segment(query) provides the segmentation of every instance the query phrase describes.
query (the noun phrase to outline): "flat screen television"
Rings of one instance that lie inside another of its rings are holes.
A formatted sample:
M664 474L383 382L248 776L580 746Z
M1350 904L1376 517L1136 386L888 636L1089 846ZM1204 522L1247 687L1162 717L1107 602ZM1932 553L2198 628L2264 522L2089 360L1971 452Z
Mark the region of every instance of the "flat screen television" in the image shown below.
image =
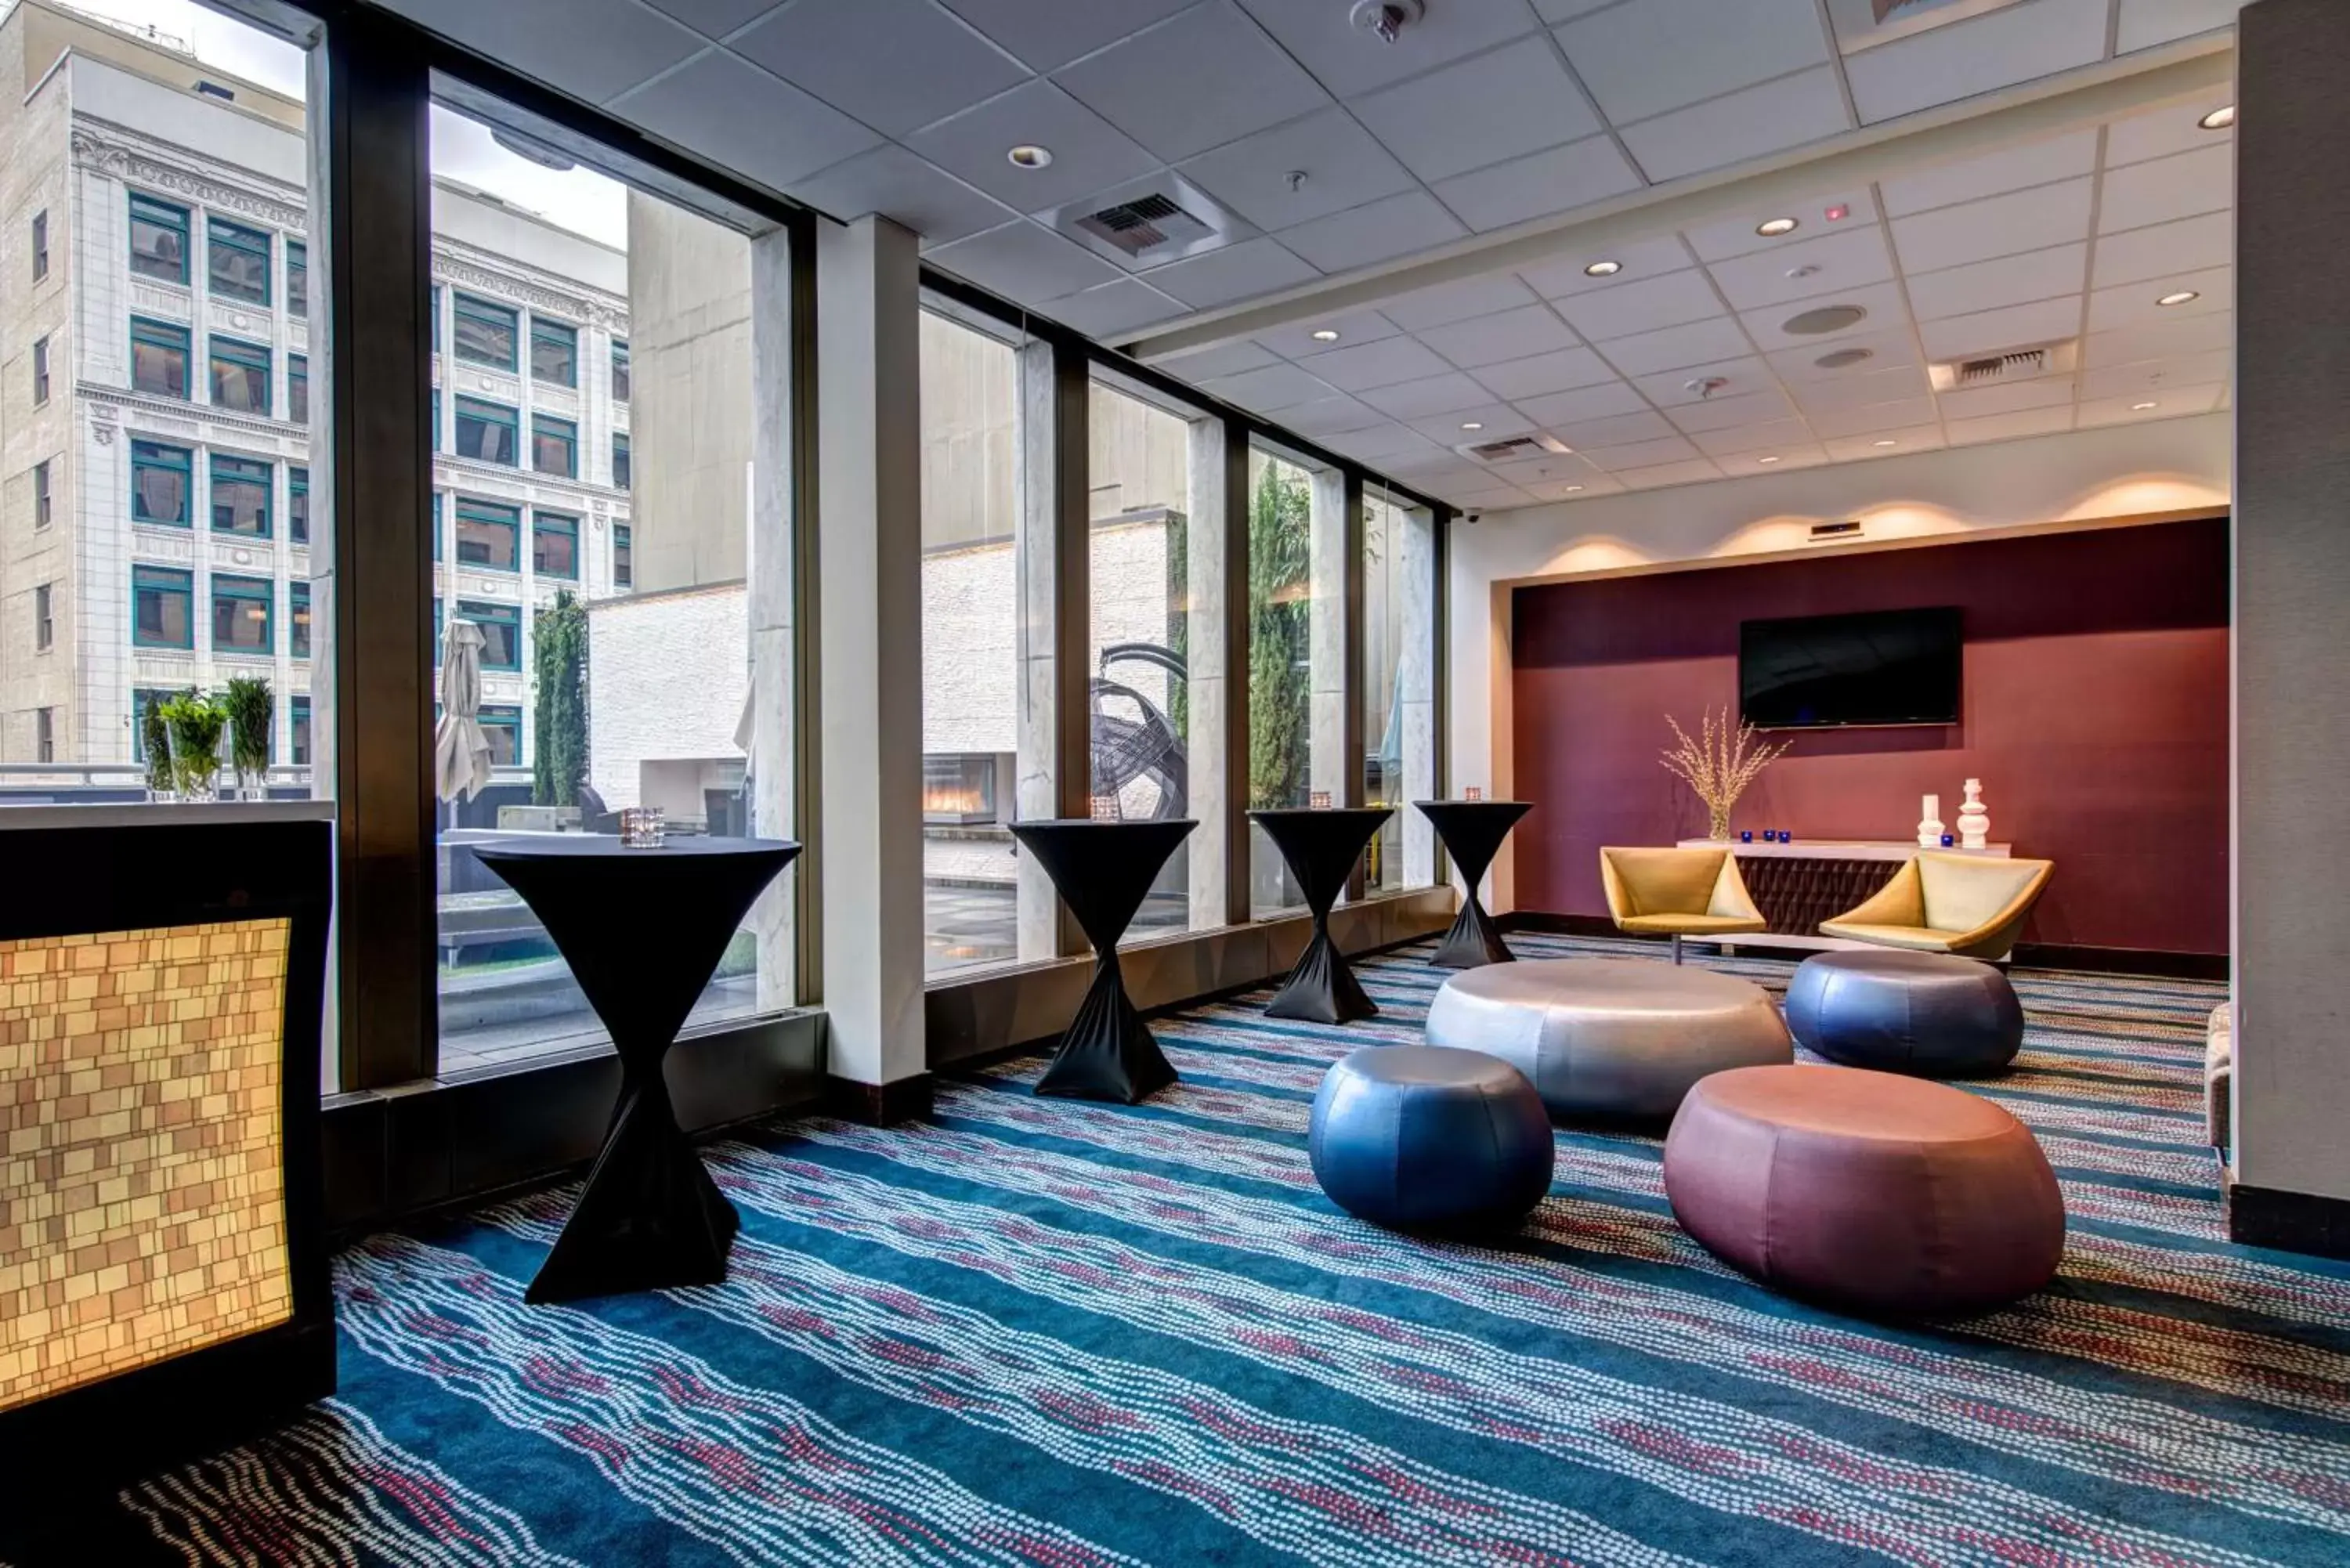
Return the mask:
M1960 612L1954 606L1743 622L1741 628L1740 682L1742 720L1761 729L1949 724L1959 722L1962 651Z

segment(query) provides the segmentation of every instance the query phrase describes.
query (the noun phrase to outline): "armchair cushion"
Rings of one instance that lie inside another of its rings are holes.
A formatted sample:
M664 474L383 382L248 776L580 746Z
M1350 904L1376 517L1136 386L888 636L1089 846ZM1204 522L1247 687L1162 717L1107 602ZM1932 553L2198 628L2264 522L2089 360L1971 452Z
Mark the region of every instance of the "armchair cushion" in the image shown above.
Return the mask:
M2053 862L1921 852L1907 861L1887 886L1859 907L1820 925L1823 934L1881 945L1993 959L2006 956L2053 870Z
M1732 853L1727 849L1697 848L1607 847L1600 850L1603 882L1611 916L1621 929L1647 934L1727 934L1764 930L1768 925L1744 885Z

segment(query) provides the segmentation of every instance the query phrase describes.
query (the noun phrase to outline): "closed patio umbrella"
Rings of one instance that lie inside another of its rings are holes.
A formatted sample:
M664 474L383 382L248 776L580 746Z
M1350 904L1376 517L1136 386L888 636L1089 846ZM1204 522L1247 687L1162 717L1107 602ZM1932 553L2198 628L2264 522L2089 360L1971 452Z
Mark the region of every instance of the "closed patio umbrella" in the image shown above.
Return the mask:
M434 747L436 792L439 799L451 803L474 797L492 779L492 747L478 718L481 701L481 653L486 640L479 626L471 620L452 618L444 636L440 690L442 714L436 724Z

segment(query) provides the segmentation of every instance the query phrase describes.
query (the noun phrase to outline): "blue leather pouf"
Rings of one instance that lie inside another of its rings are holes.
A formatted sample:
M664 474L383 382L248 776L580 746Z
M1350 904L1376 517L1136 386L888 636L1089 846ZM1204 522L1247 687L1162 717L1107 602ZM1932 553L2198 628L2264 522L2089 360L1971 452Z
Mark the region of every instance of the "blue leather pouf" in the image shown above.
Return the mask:
M2022 1047L2023 1011L2006 976L1989 963L1948 954L1889 950L1837 952L1810 957L1799 966L1785 995L1785 1020L1798 1043L1837 1064L1932 1078L1973 1077L2004 1071Z
M1543 1103L1527 1078L1509 1064L1482 1053L1423 1046L1359 1048L1329 1069L1313 1104L1309 1146L1311 1167L1330 1199L1360 1218L1398 1230L1443 1232L1487 1231L1513 1227L1548 1192L1555 1159L1554 1136Z

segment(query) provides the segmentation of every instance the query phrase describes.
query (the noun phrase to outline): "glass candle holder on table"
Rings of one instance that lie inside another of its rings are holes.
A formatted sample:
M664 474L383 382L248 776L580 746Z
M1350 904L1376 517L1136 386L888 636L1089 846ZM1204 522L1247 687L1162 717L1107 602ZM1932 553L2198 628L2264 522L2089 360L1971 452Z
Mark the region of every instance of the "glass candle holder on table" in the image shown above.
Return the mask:
M622 847L640 849L656 849L664 846L666 836L665 812L662 807L626 807L619 813Z

